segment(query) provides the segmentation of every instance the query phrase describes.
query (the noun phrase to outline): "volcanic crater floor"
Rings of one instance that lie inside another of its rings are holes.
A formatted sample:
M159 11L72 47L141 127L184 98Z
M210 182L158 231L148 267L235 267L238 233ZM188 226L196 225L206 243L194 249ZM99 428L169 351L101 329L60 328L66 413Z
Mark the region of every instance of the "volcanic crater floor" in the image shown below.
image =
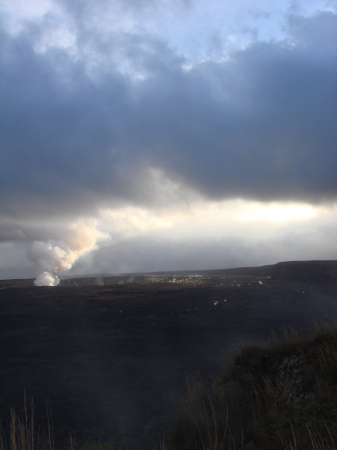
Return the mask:
M185 378L196 374L206 380L220 372L222 367L233 358L237 348L242 342L269 339L272 333L287 325L302 330L317 320L333 324L337 316L337 285L281 282L265 277L226 276L211 279L99 286L15 287L1 284L0 317L1 342L0 403L1 423L6 426L11 406L18 412L22 411L24 395L34 401L37 424L43 429L46 425L46 408L51 412L56 443L64 441L70 432L79 443L92 439L124 445L128 450L146 450L158 448L163 440L168 437L179 403L186 395Z

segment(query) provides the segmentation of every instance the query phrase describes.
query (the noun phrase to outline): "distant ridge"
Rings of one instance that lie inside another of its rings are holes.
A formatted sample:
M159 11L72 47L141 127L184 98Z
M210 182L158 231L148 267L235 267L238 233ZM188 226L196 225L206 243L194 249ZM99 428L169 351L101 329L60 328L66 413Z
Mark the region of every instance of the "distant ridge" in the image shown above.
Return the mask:
M272 273L272 279L283 281L288 281L329 283L337 283L337 260L314 260L312 261L296 261L280 262L273 266Z
M242 276L265 277L270 277L274 280L280 281L318 283L337 283L337 260L313 260L311 261L294 261L280 262L276 264L270 265L247 267L241 267L225 269L201 270L187 270L158 272L136 273L122 274L118 275L98 276L65 280L61 280L61 285L67 285L75 283L79 285L90 284L98 284L97 279L102 279L105 285L120 282L142 282L151 281L152 278L164 281L175 278L194 277L192 276L201 277L216 278L224 276Z
M311 261L292 261L280 262L276 264L259 266L230 268L226 269L198 270L187 270L152 272L143 272L108 275L104 274L98 275L89 275L70 278L62 278L59 286L110 285L108 284L154 281L156 279L159 281L168 281L174 278L194 277L201 277L216 278L224 276L239 276L270 277L274 280L280 281L318 283L337 283L337 260L313 260ZM26 287L33 286L34 279L13 279L11 280L0 280L0 288L13 287Z
M196 270L188 270L168 271L136 273L131 273L115 275L100 275L88 277L82 277L67 279L61 279L60 286L73 285L81 286L85 285L102 284L106 285L119 283L121 284L128 283L164 281L171 281L175 279L180 279L197 277L204 278L219 278L225 276L253 276L266 277L271 276L274 265L265 265L267 266L253 267L246 267L226 269Z

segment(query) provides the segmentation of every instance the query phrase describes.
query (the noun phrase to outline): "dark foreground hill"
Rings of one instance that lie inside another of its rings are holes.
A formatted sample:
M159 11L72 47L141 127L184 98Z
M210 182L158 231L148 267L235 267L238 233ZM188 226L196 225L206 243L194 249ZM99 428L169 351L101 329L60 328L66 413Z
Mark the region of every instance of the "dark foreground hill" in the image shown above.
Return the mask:
M313 328L304 336L300 336L293 330L286 328L278 339L274 336L268 345L250 343L243 346L238 353L233 364L216 379L211 389L197 379L189 379L189 397L181 409L175 426L172 432L170 442L166 448L172 450L242 450L271 450L331 450L337 448L337 330L321 325Z
M45 411L47 402L52 415L57 446L68 438L70 432L79 444L91 439L125 445L128 450L151 450L159 447L158 443L167 438L175 424L177 406L186 396L185 378L197 373L207 381L236 353L236 346L244 341L269 339L272 331L286 325L302 330L314 322L322 320L332 325L337 318L337 285L329 282L278 281L277 277L231 274L215 276L173 276L171 280L160 279L155 282L148 280L96 285L45 287L19 286L3 283L0 302L1 363L0 380L0 418L4 427L9 421L9 411L12 406L20 413L25 392L27 399L34 399L37 422L42 431L47 428Z

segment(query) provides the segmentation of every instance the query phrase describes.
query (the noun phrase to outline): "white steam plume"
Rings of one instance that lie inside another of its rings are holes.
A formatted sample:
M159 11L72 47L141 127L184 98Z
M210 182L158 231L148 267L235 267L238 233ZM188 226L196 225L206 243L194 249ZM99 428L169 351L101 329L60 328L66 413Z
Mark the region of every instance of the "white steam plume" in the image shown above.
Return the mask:
M34 241L26 252L29 259L37 264L37 276L34 282L35 286L55 286L59 284L60 280L56 274L69 270L77 260L81 256L95 249L97 242L103 239L108 239L108 235L96 229L97 222L92 220L78 222L71 225L63 232L64 236L58 240L50 239L46 241Z
M41 273L40 273L35 280L34 283L37 286L55 286L59 284L60 280L58 276L55 276L49 272L45 271Z

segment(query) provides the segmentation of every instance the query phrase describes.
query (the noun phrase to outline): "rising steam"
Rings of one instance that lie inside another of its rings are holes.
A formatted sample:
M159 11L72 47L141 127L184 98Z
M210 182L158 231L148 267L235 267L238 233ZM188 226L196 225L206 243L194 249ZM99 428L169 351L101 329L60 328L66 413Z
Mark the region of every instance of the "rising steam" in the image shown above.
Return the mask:
M82 221L71 225L64 231L62 239L56 240L50 239L46 241L34 241L27 251L27 255L30 260L36 263L37 267L37 276L34 282L35 286L55 286L59 284L60 280L57 274L61 273L70 269L79 257L95 249L98 241L108 238L108 235L96 229L97 222L93 220L84 222Z
M35 280L34 283L37 286L55 286L59 284L60 280L58 276L55 276L49 272L45 271L41 273L40 273Z

